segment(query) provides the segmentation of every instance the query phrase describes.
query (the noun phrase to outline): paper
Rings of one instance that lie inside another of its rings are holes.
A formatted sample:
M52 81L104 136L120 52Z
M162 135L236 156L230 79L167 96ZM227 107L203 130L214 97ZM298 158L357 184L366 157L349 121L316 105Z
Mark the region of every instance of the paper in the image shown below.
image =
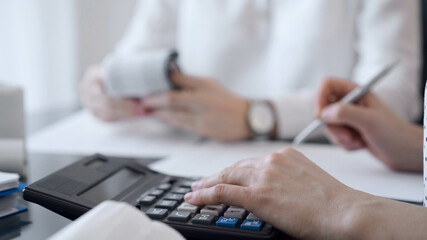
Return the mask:
M98 153L115 156L136 157L164 157L195 143L199 137L195 135L168 126L154 119L148 118L133 120L122 121L113 123L106 123L96 119L89 113L85 111L81 111L29 137L28 142L28 149L30 152L59 154L82 155L87 155Z
M176 230L161 222L150 220L145 214L129 204L110 201L107 201L100 204L96 207L73 222L48 239L51 240L72 240L76 239L85 240L99 239L110 240L122 239L131 240L172 240L185 240Z
M17 188L19 185L19 175L15 173L0 172L0 192L3 191L8 190L13 188Z
M24 139L18 138L0 138L0 171L17 172L15 173L24 174L24 170L25 148Z
M423 197L423 183L422 174L395 172L390 170L384 165L377 160L366 151L348 152L338 147L325 145L310 145L306 144L296 148L323 169L343 183L355 189L370 193L378 196L406 201L421 202ZM231 165L235 162L242 159L263 156L281 149L290 145L283 143L253 142L255 143L229 143L227 144L210 141L205 144L191 151L183 151L151 165L154 170L174 175L187 176L205 176L213 174Z

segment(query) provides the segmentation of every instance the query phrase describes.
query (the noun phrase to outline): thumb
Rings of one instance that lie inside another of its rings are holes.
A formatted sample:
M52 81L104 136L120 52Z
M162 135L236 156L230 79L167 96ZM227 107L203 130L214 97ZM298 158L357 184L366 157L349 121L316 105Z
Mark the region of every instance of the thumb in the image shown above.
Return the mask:
M364 128L368 125L371 120L372 122L371 112L367 108L359 106L354 104L349 104L337 103L326 107L321 113L320 118L328 124L341 125L346 125L358 129Z

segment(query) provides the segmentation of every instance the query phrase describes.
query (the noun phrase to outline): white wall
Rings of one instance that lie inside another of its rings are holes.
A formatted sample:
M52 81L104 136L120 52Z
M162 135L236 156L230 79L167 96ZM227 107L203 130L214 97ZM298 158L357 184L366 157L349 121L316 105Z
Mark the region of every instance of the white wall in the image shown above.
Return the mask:
M135 0L1 0L0 5L0 81L23 86L26 93L26 105L28 112L36 112L68 105L74 105L78 103L77 84L84 70L89 64L100 61L105 54L112 49L123 33L132 13Z

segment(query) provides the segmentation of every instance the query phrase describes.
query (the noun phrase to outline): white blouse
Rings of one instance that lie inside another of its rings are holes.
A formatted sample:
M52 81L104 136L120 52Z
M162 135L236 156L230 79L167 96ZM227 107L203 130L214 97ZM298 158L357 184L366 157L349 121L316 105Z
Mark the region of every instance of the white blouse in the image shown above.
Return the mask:
M248 99L267 99L272 101L277 109L279 121L279 135L283 138L292 138L313 119L316 94L322 80L328 77L347 79L362 84L375 74L386 64L400 58L400 66L377 85L375 91L389 106L395 113L407 120L413 120L418 117L420 110L420 97L418 91L420 76L419 5L417 0L221 0L141 0L138 5L132 22L116 51L122 53L126 53L166 47L178 49L180 56L180 64L184 72L188 74L215 79L232 92Z

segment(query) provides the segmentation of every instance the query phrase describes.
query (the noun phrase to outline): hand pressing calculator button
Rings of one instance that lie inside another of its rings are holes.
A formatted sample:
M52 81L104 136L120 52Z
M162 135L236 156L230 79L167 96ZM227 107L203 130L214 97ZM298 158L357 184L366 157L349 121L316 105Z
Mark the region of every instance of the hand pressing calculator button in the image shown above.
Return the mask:
M216 223L217 226L226 227L235 228L239 219L238 218L228 217L220 217Z
M152 219L160 221L176 229L188 239L223 240L276 240L283 236L277 229L240 207L221 205L210 205L196 206L185 202L183 196L190 191L194 178L183 178L167 175L153 171L140 164L136 164L134 160L99 157L99 154L72 165L27 187L24 193L25 199L35 202L71 219L75 219L94 207L101 200L113 200L131 203ZM84 192L65 198L63 193L52 194L52 190L44 188L46 181L53 182L57 181L59 175L64 177L75 176L75 181L84 179L88 185ZM104 189L104 185L116 190L107 197L93 189ZM96 169L88 168L86 167L94 162L102 161L104 171L100 172ZM96 180L92 176L97 176Z

